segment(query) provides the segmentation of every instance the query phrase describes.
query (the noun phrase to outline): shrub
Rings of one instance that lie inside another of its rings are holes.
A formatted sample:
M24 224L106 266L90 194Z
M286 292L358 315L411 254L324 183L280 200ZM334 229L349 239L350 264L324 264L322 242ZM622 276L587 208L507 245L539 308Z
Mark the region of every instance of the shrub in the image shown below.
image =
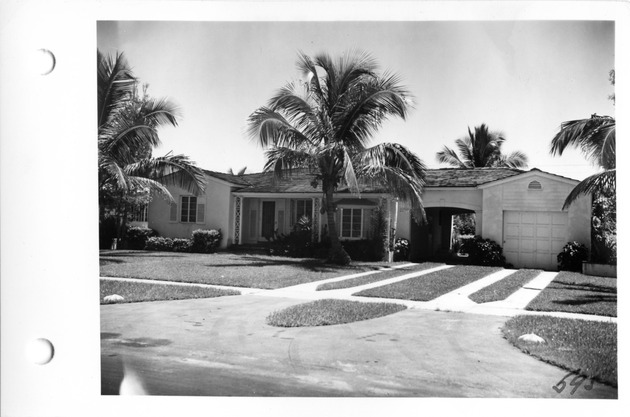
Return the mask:
M220 245L222 238L222 234L221 229L217 230L213 229L212 230L208 230L196 229L192 234L191 251L198 253L214 253Z
M191 252L192 250L192 242L190 239L180 238L176 238L172 239L172 245L171 250L174 252Z
M472 237L462 238L461 241L460 253L468 254L467 263L475 265L488 266L505 266L505 258L502 253L502 249L500 245L494 241L489 239L485 239L480 236L474 236Z
M366 239L360 239L362 240L341 241L343 248L353 261L359 261L374 262L383 260L383 255L382 244L380 240Z
M156 232L150 228L142 227L128 227L125 240L127 249L140 250L145 248L146 244L148 238L156 236Z
M397 238L394 248L394 261L403 261L408 260L409 252L409 240L402 238Z
M563 270L567 271L582 272L582 262L587 260L588 256L588 250L585 245L574 241L566 243L561 253L557 254L558 268L561 272Z
M146 241L145 250L162 251L173 251L173 239L169 238L161 237L149 237Z
M304 258L323 258L327 256L326 243L322 242L312 242L312 229L310 217L302 216L294 226L292 231L288 235L282 234L277 234L269 244L269 254L273 255Z

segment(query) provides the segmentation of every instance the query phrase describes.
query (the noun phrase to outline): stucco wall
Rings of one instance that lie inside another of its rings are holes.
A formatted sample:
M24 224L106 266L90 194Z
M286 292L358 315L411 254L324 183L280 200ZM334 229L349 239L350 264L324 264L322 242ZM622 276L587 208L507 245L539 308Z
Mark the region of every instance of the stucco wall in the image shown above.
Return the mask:
M521 211L545 211L560 212L565 199L574 186L568 183L541 175L533 175L482 189L483 191L482 237L494 240L503 246L503 212L508 210ZM568 240L576 240L590 247L590 214L590 196L581 198L568 209ZM542 186L542 190L529 190L528 185L533 181L538 181Z
M435 190L430 188L425 190L422 196L424 207L448 207L463 208L476 211L482 209L482 194L480 190L474 189L467 190L463 189L448 190L448 189Z
M181 223L179 218L175 221L170 221L170 203L155 195L149 205L148 214L148 227L157 231L160 236L175 238L190 238L195 229L221 229L223 236L221 247L227 247L231 232L230 221L231 215L230 186L206 175L206 191L203 195L197 196L198 202L205 204L205 221L201 223ZM193 195L178 187L166 187L180 206L180 196L188 196Z

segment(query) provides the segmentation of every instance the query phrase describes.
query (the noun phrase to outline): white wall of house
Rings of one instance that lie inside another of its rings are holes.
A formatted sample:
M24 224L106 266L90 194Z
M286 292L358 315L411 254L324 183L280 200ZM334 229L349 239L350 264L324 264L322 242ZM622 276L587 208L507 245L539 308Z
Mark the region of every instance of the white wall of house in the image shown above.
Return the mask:
M203 221L199 220L195 222L181 222L181 196L194 196L179 187L167 187L177 203L177 215L175 219L171 219L171 206L169 202L158 196L154 196L148 207L148 227L155 230L159 235L174 238L191 238L193 230L202 229L221 229L223 236L221 247L225 248L231 242L230 223L233 211L230 185L206 174L206 190L204 194L197 196L197 206L203 209Z
M482 237L494 240L503 246L503 219L505 211L534 212L544 212L555 213L562 212L563 203L577 182L535 172L531 172L526 175L520 175L515 178L480 187L483 191ZM590 247L591 196L587 196L579 199L566 210L568 216L567 241L575 240ZM541 189L530 189L528 185L534 181L539 182Z

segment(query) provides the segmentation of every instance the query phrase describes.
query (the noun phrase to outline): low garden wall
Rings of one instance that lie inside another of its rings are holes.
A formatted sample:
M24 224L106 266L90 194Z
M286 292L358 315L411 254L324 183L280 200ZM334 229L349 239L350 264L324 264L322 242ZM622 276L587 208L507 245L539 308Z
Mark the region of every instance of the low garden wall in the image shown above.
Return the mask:
M617 265L604 264L584 262L582 264L582 273L586 275L596 276L611 277L617 277Z

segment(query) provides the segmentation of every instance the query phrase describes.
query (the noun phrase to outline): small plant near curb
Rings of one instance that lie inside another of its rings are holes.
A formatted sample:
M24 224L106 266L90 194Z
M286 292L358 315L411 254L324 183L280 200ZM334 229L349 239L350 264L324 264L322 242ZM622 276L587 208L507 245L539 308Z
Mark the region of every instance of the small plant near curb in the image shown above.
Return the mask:
M278 311L272 313L266 318L269 325L280 327L299 327L322 326L348 323L381 317L392 314L407 309L404 305L392 303L369 303L344 300L328 299L325 299L297 305Z
M563 248L562 252L557 255L558 267L559 271L565 271L582 272L582 262L588 260L588 250L585 245L575 241L567 243Z

